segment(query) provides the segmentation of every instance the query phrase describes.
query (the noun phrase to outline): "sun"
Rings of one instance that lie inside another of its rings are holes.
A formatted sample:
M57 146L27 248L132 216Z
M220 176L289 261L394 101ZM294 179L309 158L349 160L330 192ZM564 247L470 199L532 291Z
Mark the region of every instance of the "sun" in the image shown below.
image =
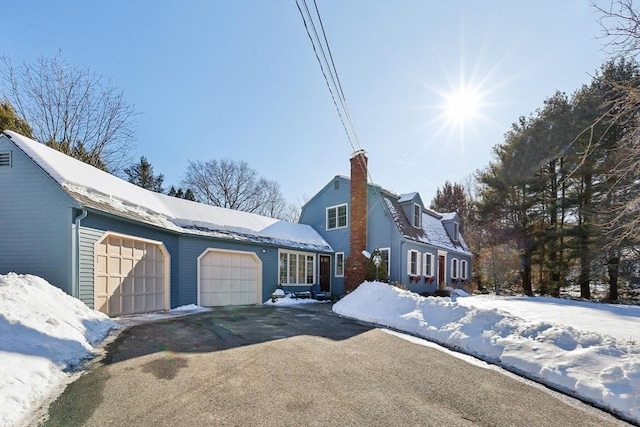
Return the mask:
M444 115L447 121L459 125L463 125L467 124L481 116L480 110L481 104L481 96L478 90L468 87L462 86L448 94L444 94Z

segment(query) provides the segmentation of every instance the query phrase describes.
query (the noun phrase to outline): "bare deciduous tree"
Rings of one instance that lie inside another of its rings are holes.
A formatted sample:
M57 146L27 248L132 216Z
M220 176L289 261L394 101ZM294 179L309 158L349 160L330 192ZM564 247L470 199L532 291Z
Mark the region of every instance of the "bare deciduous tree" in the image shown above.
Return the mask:
M225 208L254 213L280 219L289 219L290 213L289 206L281 193L279 183L261 177L246 162L227 159L217 160L204 161L189 161L183 180L182 185L191 189L199 202Z
M8 57L2 57L3 96L11 102L22 119L31 125L34 138L70 155L75 156L88 163L115 173L130 162L135 124L135 110L124 99L123 93L112 86L109 80L91 70L73 68L59 54L51 59L42 57L32 64L25 63L15 68Z
M601 14L599 22L603 30L603 36L607 41L607 45L613 54L636 54L640 49L640 11L634 9L633 0L612 0L607 8L599 6L594 0L592 4Z

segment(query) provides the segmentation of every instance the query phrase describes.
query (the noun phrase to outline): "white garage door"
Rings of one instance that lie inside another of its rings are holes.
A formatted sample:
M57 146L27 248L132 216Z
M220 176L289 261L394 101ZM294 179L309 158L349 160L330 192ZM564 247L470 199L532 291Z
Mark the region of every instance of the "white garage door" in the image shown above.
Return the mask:
M203 306L246 305L259 303L261 298L261 260L253 253L238 252L209 249L199 257L199 279L198 284L199 292L198 303Z
M141 313L168 309L168 253L162 243L138 239L127 236L108 234L95 244L95 270L94 297L95 309L112 316L117 316L125 314Z

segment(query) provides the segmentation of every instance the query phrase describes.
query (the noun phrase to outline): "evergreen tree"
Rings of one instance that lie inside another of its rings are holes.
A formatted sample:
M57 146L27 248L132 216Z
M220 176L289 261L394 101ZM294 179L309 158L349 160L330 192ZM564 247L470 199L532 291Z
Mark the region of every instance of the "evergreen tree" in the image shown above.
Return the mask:
M435 195L430 204L430 208L438 212L457 212L460 219L460 231L463 232L465 223L466 223L470 212L469 203L466 196L464 187L457 183L452 184L447 180L441 189L438 188Z
M161 193L164 191L162 186L164 179L164 174L154 175L152 166L148 161L145 156L141 156L139 163L134 164L129 167L124 169L125 174L128 176L128 181L141 187L152 191Z
M13 131L30 138L32 137L32 130L27 122L19 117L9 101L2 101L0 104L0 131L7 130Z
M173 185L172 185L168 193L167 194L174 197L185 199L185 200L196 201L195 196L192 190L188 188L185 192L180 186L177 190Z

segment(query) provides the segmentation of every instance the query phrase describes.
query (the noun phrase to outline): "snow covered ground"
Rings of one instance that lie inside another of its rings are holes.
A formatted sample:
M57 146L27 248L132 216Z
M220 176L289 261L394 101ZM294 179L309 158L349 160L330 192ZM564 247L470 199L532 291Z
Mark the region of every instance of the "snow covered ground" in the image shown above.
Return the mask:
M334 311L342 315L388 326L436 341L521 373L615 412L632 421L640 422L640 307L616 306L531 298L475 296L466 298L426 298L379 283L366 283L334 305ZM194 305L182 307L160 314L149 314L112 319L89 308L36 276L9 274L0 276L0 426L14 426L22 424L42 402L70 378L69 372L93 356L97 347L111 329L208 310ZM275 304L268 300L264 305L283 306L316 303L313 299L279 298Z
M636 423L640 423L640 307L600 304L545 298L467 296L463 292L451 298L424 297L381 283L367 281L332 307L335 312L344 316L391 327L425 338L496 364L611 411Z
M43 279L34 276L10 274L0 276L0 426L15 426L57 387L67 376L67 372L93 356L94 349L116 324L104 314L91 310L79 300L69 296Z
M162 314L150 314L128 317L114 320L99 312L89 309L85 304L51 285L43 279L35 276L11 274L0 275L0 427L19 426L51 393L68 380L70 371L94 356L95 349L104 339L111 329L207 310L197 306L184 306Z

